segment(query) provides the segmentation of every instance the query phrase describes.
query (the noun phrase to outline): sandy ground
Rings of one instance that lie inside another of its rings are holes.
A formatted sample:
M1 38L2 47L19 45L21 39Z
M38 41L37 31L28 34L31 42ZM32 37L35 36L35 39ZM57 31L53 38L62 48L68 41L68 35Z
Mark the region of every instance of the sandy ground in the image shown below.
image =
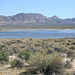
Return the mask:
M25 68L27 68L25 66L29 66L29 64L28 63L24 63L24 67L24 68L19 69L15 68L11 68L11 65L9 64L0 66L0 75L18 75L23 72L25 72ZM9 62L10 62L16 58L16 56L14 55L10 56L9 57Z
M72 72L75 72L75 59L73 59L73 61L71 63L72 67L68 69L65 70L70 73ZM64 61L71 61L71 58L64 58Z

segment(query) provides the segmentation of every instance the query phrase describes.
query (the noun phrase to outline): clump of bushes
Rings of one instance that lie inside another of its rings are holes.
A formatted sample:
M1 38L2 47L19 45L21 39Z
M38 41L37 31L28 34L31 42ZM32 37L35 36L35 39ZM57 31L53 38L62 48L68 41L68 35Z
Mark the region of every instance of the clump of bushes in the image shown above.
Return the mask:
M70 51L68 50L74 51L75 49L74 42L75 44L75 39L35 39L29 38L31 39L16 39L6 40L8 39L4 40L1 40L0 46L1 44L0 49L1 51L5 51L10 53L8 54L11 55L15 53L16 54L20 52L20 51L24 51L24 50L32 52L37 52L48 49L49 53L51 53L55 51L60 52L66 53Z
M21 51L18 55L19 58L27 60L29 59L30 53L29 51Z
M3 51L0 51L0 60L2 60L7 61L8 59L8 53Z
M35 70L33 69L34 72L38 72L39 70L39 73L43 73L45 75L51 74L52 75L53 73L58 74L62 74L64 71L64 67L62 57L58 54L52 53L54 54L48 55L44 55L40 53L35 54L31 55L29 60L28 63L34 67L35 66L36 66ZM32 71L31 69L30 71Z
M2 64L8 61L8 53L3 51L4 52L0 51L0 63Z
M12 68L16 67L19 68L23 67L24 64L22 60L20 59L16 59L12 60L10 64Z
M65 75L69 75L71 74L67 72Z
M7 46L3 45L0 45L0 50L3 50L1 49Z
M16 67L17 64L17 60L13 59L15 60L11 61L10 65L11 65L12 68Z

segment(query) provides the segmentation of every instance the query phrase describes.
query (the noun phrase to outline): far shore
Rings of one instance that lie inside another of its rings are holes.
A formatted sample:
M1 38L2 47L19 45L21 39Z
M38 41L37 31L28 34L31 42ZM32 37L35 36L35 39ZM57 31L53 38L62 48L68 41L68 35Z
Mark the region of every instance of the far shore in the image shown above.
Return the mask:
M1 32L6 31L41 31L38 29L46 29L59 30L75 30L75 29L68 29L70 28L66 29L54 28L38 28L32 29L34 28L30 29L31 28L27 29L11 29L7 28L9 29L0 29Z
M37 30L33 30L35 29L31 30L24 30L20 29L22 30L17 29L17 30L12 29L10 30L0 30L1 32L6 31L39 31Z

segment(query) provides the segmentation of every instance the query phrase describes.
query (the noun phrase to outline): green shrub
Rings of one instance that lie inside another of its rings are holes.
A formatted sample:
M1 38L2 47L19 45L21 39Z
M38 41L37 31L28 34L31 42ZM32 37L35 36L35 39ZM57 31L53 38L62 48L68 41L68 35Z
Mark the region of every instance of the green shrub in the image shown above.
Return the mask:
M10 63L12 68L16 67L17 64L17 60L13 59L15 60L11 61L11 63Z
M16 39L17 43L21 43L22 41L18 39L17 41Z
M30 53L29 51L21 51L18 55L19 58L27 60L29 59Z
M0 50L2 50L2 46L1 45Z
M70 49L75 50L75 45L73 46L71 46Z
M66 73L66 75L71 75L68 73Z
M8 54L9 53L0 51L0 60L2 60L7 61L8 59Z
M72 57L74 53L72 51L68 51L67 54L68 57Z
M2 48L7 47L4 45L2 45Z
M23 67L23 63L24 64L22 60L18 59L13 59L15 60L12 60L10 64L12 68L17 67Z

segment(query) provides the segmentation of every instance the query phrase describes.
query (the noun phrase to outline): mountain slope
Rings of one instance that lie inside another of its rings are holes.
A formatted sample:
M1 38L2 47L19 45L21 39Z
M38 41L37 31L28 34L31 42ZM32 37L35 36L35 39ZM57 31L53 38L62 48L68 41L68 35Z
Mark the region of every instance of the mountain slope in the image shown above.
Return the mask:
M75 25L75 18L69 19L61 19L56 16L51 17L47 18L47 17L41 14L31 13L25 14L27 13L19 13L19 14L11 16L4 16L0 15L0 26L37 26L35 25L39 26L43 25L41 26L47 26L45 25L49 26L52 25L56 26L57 24L57 26L70 25Z

